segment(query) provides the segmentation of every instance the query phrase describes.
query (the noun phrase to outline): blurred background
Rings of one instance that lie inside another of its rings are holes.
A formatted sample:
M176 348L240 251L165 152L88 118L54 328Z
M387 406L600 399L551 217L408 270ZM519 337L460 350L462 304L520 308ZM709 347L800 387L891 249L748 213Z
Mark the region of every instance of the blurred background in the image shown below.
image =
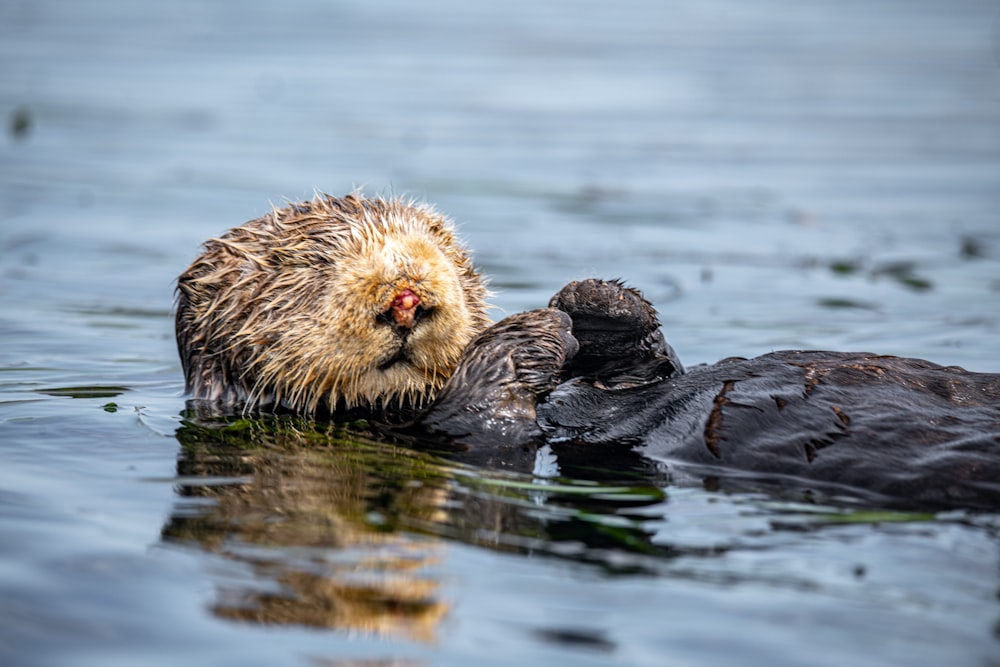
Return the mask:
M275 2L3 0L0 4L0 390L0 549L9 649L19 665L45 647L103 666L111 655L128 661L152 646L179 648L172 626L199 650L217 643L228 656L288 658L295 643L323 642L323 636L279 635L268 645L229 625L198 626L214 561L199 552L145 553L173 511L183 384L172 333L173 282L210 236L315 192L414 196L452 216L495 292L496 315L542 306L566 281L589 276L618 277L643 290L659 308L667 337L688 365L786 348L826 348L903 354L982 371L1000 371L1000 13L996 0L691 1L620 0L614 3L510 0L501 3L289 0ZM836 607L816 613L828 627L852 630L823 644L833 665L902 656L911 664L959 656L996 664L996 535L949 526L926 540L879 535L872 559L891 564L914 548L921 557L875 594L835 587L835 597L888 610L888 627ZM651 607L639 605L627 585L575 586L595 575L461 548L448 541L445 596L491 610L453 624L441 648L414 653L460 665L475 638L505 636L525 606L543 610L552 596L595 595L578 603L620 609L589 646L598 662L627 644L632 665L663 656L662 627L643 635L637 614L668 606L677 590L630 581ZM763 619L752 631L786 647L788 626L769 583L721 613L715 585L686 592L691 626L734 627L744 611ZM942 585L919 603L928 614L906 612L910 583L935 578L946 567L962 544L967 574L988 587ZM786 537L775 540L782 563L802 576L780 590L796 604L823 606L799 591L831 585L799 556ZM537 654L532 642L495 645L495 660L568 659L579 636L537 622L557 648ZM694 545L740 543L761 525L727 521L692 532ZM767 664L803 664L803 654L769 651L747 634L739 650ZM480 566L524 573L521 588L478 581ZM707 635L684 659L731 658ZM132 653L108 653L108 637L133 636ZM874 627L898 629L892 654ZM744 574L767 564L724 561ZM534 576L552 587L547 595L524 583Z
M0 10L0 109L8 129L0 151L0 190L5 294L42 289L25 300L36 308L55 301L99 307L133 294L144 307L168 310L172 278L194 257L200 242L288 200L361 188L372 194L414 196L432 202L456 220L483 270L493 277L497 306L508 312L540 305L566 281L594 274L624 279L648 292L664 313L669 338L692 362L783 347L872 347L1000 370L1000 361L980 354L996 334L1000 189L1000 71L995 2L767 2L748 7L730 1L587 3L342 2L148 3L7 1Z

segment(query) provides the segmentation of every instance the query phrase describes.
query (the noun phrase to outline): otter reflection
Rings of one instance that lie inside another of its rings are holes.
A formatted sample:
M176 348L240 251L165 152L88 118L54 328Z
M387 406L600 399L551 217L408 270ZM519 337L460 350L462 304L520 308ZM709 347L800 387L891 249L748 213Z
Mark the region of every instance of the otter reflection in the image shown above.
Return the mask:
M578 517L607 508L608 501L574 498L572 508L558 517L540 518L530 490L480 485L482 471L454 466L429 454L369 439L340 429L282 416L252 419L189 417L176 434L182 446L178 459L178 504L162 531L164 542L197 546L249 569L253 576L220 578L211 611L222 618L265 624L295 624L433 641L439 624L449 611L449 602L435 571L447 554L447 545L439 536L503 551L545 550L545 545L561 541L579 545L574 554L585 559L589 550L621 549L644 554L659 553L641 523L611 532ZM646 505L663 499L654 486L631 501L615 500L615 508Z
M254 577L270 584L264 590L252 581L220 585L211 611L223 618L269 624L292 624L396 635L427 641L434 639L436 627L449 608L439 593L440 583L426 571L441 559L441 545L433 540L414 539L397 533L394 525L401 515L428 522L436 521L444 491L435 472L415 459L387 461L380 480L374 480L364 458L335 436L323 443L319 432L299 431L294 423L275 420L270 422L188 423L177 432L183 447L178 459L179 493L187 502L181 502L162 532L165 541L195 544L251 567Z

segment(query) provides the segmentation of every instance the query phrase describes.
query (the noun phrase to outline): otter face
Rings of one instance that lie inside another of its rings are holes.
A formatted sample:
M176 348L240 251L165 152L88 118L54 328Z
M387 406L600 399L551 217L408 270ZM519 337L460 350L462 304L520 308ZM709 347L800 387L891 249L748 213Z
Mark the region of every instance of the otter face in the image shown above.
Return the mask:
M447 220L428 207L397 200L367 199L354 193L340 199L324 196L281 209L245 224L206 244L206 250L178 280L177 338L188 387L195 397L252 407L278 404L307 415L319 409L417 407L429 402L454 369L465 346L488 325L485 287L463 248L457 243Z
M331 316L336 322L331 331L331 342L356 361L354 371L338 393L359 403L371 403L395 398L420 403L443 384L454 368L462 351L479 329L468 304L455 266L433 240L421 234L402 234L389 237L376 245L366 239L341 267L342 279L331 285L327 297Z

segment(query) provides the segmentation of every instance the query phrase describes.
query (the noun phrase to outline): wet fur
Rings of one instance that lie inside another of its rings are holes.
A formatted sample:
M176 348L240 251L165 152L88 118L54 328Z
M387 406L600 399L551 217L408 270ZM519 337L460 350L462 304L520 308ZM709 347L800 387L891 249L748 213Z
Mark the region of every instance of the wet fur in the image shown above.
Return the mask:
M436 418L423 425L431 431L458 434L450 429L457 424L468 447L490 450L504 444L511 452L518 438L553 444L561 453L577 459L626 446L694 481L725 476L732 488L808 487L832 494L864 495L909 507L1000 507L1000 374L974 373L921 360L872 354L817 351L781 351L751 359L734 358L684 371L672 349L663 342L654 310L638 292L613 281L588 280L569 284L550 302L570 315L570 333L551 338L544 354L527 354L535 374L546 363L546 383L517 383L518 347L530 331L546 329L554 320L551 308L523 313L486 330L468 350L453 379L462 391L446 387L430 412ZM479 411L468 412L452 396L486 396L496 388L494 377L482 369L502 369L506 395L520 397L520 410L507 409L508 418L519 416L527 422L521 428L507 422L502 443Z
M450 222L430 207L401 200L368 199L357 193L340 198L321 196L271 212L206 243L204 252L178 279L176 318L177 341L188 390L195 399L247 409L279 406L307 415L356 408L377 410L415 408L427 404L451 374L465 346L490 323L485 313L487 292L466 251L455 238ZM426 315L402 341L382 317L403 288L419 293ZM393 363L403 353L408 360Z

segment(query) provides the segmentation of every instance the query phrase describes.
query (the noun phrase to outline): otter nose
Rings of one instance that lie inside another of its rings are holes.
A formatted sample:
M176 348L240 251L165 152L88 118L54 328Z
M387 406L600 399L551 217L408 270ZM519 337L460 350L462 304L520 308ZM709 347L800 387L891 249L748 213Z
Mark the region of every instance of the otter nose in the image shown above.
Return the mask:
M410 289L402 289L394 298L390 307L390 313L392 321L396 328L401 329L411 329L417 318L417 309L421 302L420 297Z

